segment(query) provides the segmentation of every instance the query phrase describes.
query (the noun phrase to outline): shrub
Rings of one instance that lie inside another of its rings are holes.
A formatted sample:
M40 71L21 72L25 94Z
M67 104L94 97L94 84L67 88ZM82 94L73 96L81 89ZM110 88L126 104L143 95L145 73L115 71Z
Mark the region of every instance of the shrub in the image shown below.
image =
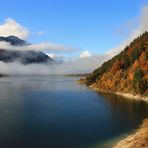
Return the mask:
M138 84L142 78L143 77L143 73L141 69L139 68L137 68L135 72L133 82L134 84Z
M141 79L138 85L140 94L146 93L145 92L147 89L148 91L148 80L146 79Z

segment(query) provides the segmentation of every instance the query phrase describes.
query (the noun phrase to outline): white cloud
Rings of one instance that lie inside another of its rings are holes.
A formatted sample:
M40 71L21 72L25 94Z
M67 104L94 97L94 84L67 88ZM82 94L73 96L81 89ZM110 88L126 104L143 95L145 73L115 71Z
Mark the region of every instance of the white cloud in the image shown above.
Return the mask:
M62 55L53 53L46 53L46 55L47 55L53 59L57 62L63 62L64 61L64 57Z
M46 34L48 32L44 31L40 31L36 32L32 32L32 35L37 36L42 36Z
M74 51L78 49L76 48L68 47L66 46L53 43L48 43L48 42L36 44L33 44L25 46L13 46L11 45L7 42L3 42L5 41L1 42L0 43L0 47L1 49L14 50L21 51L25 50L23 51L27 50L30 51L28 50L40 51L44 50L49 51L66 51L64 52Z
M44 31L40 31L38 32L37 33L38 36L41 36L47 33Z
M140 30L141 32L148 31L148 5L144 6L142 9L142 13L140 17Z
M67 61L65 62L61 65L59 70L62 72L67 74L68 72L68 74L77 73L87 73L91 72L95 69L99 67L104 61L108 59L108 56L104 55L98 56L100 55L92 55L92 56L85 58L78 58L72 61Z
M82 58L87 58L91 56L91 53L87 50L83 52L82 52L79 57Z
M14 19L10 18L6 18L4 21L4 23L0 24L0 36L6 36L4 37L8 36L13 35L18 37L22 39L26 39L30 34L37 36L42 36L46 34L46 31L42 30L43 31L33 32L33 33L29 31L29 30L19 23Z
M38 64L34 64L24 65L20 63L16 62L8 63L0 62L0 72L1 74L12 75L47 75L54 74L54 67L53 69L51 65Z
M67 46L54 43L46 42L36 44L32 44L27 46L13 46L6 42L0 42L0 47L1 49L14 50L32 50L39 51L43 50L50 51L72 51L77 50L77 48L67 47ZM18 37L22 39L26 39L29 35L29 31L23 26L14 20L15 19L8 18L6 19L5 19L4 23L0 25L0 36L6 36L4 37L8 36L13 35ZM47 32L43 31L40 31L36 33L36 35L41 36L45 34Z
M22 39L26 39L28 37L29 33L29 32L25 27L18 23L13 19L9 18L5 19L5 20L3 24L0 24L0 36L8 36L13 35L18 37Z
M55 74L56 75L67 74L82 73L86 73L90 72L102 64L102 61L105 60L106 56L92 56L88 58L80 58L73 61L70 61L64 62L60 64L56 64L52 65L48 64L34 64L24 65L20 63L16 62L8 63L0 62L0 74L15 75L51 75Z

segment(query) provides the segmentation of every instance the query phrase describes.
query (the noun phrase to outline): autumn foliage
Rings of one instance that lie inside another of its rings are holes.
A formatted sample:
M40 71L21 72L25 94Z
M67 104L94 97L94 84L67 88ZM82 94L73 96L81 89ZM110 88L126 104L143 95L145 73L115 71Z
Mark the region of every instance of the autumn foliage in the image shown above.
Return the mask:
M145 32L145 33L137 38L128 46L120 53L108 61L102 64L102 66L97 69L92 73L86 77L86 84L95 86L97 90L108 91L117 91L137 94L137 93L148 96L148 32Z

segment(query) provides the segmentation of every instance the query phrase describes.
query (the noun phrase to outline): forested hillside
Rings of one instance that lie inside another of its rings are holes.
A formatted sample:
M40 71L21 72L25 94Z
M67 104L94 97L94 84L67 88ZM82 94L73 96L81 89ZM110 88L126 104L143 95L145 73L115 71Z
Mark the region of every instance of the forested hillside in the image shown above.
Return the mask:
M148 32L146 32L137 38L119 54L114 57L108 61L102 64L102 66L97 69L88 76L86 77L85 81L87 85L91 85L94 88L101 91L111 91L116 92L116 91L120 92L136 94L148 95Z

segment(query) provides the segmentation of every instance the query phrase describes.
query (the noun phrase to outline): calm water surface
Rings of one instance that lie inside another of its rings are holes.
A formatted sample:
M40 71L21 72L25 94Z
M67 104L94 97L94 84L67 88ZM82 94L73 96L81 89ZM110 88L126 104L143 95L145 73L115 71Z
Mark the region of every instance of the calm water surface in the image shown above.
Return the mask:
M84 85L80 85L75 82L79 78L65 77L57 77L53 76L49 77L39 77L4 77L0 78L0 148L69 148L94 147L100 143L105 142L111 139L138 127L141 120L148 116L148 105L143 102L139 102L121 98L114 95L103 95L91 90Z

